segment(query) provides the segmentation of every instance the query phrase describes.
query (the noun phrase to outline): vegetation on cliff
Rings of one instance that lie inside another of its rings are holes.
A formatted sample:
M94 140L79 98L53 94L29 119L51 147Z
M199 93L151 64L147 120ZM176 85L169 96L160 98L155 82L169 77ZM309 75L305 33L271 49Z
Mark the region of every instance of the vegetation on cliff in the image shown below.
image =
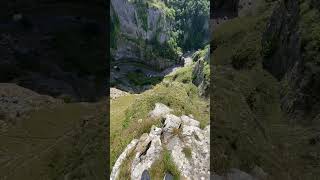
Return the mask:
M215 171L219 174L224 174L231 168L238 168L249 173L257 166L262 168L268 175L270 179L313 179L319 176L318 164L319 153L317 153L318 143L314 143L317 127L312 128L308 123L299 124L292 120L293 116L300 117L298 113L292 116L292 112L284 108L286 103L294 102L298 103L301 99L294 95L299 88L292 84L297 76L308 81L309 74L296 74L295 69L291 68L289 60L296 51L300 51L310 59L316 59L317 24L313 19L317 19L316 10L304 3L312 1L301 1L300 17L296 19L294 15L297 11L293 11L296 1L289 1L276 2L260 1L256 11L250 15L233 18L217 26L213 33L213 53L211 57L213 61L213 73L212 80L213 88L211 92L213 98L211 102L213 118L213 124L215 131L212 131L213 156L211 162ZM276 70L262 65L267 62L275 65L280 61L284 67L284 77L291 77L292 79L279 79L276 73L271 70ZM300 24L299 34L302 38L302 49L293 49L290 43L298 43L299 48L299 41L291 41L295 35L295 24ZM293 90L291 96L284 96L283 91L287 83ZM311 86L307 92L313 92L315 87ZM317 67L309 63L310 69ZM297 57L295 62L302 62ZM312 83L317 84L315 78ZM278 53L280 58L273 54ZM302 116L305 120L308 116ZM289 52L289 56L285 53Z

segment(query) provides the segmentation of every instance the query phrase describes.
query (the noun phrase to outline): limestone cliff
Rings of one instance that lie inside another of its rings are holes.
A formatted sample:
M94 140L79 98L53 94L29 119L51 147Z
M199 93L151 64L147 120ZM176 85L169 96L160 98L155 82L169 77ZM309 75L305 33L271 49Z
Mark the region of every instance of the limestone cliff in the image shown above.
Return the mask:
M281 103L282 109L288 113L292 121L298 121L310 125L310 121L316 123L318 120L319 105L318 101L320 97L319 90L319 67L318 69L319 56L317 50L319 46L319 33L318 28L320 27L318 21L320 17L319 14L319 6L313 1L305 0L300 2L291 0L287 1L281 1L271 18L264 36L263 44L264 68L273 74L281 83L282 88L281 97Z
M168 44L172 35L172 13L171 9L167 7L165 3L160 0L156 1L139 1L117 0L111 0L111 45L112 49L111 52L114 60L124 60L137 61L151 66L157 69L164 69L174 64L174 60L177 59L177 55L172 46L171 48Z

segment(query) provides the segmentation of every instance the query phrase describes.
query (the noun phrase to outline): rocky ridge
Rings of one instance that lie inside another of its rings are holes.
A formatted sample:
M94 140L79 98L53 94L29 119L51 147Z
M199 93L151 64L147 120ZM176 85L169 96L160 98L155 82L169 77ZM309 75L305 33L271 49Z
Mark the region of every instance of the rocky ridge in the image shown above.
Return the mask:
M150 132L144 134L138 139L134 139L130 143L119 157L114 166L111 174L110 179L117 179L122 165L125 159L133 152L133 159L130 163L132 168L130 169L131 179L140 179L143 171L146 169L150 169L154 162L161 157L161 153L166 149L170 152L173 161L183 177L187 179L209 179L210 175L209 169L210 165L209 157L210 155L210 126L206 126L203 130L199 128L199 122L190 115L189 116L183 115L179 117L170 113L172 110L163 104L157 103L155 109L148 114L154 118L165 118L161 127L152 126ZM189 149L190 153L184 153L185 149Z

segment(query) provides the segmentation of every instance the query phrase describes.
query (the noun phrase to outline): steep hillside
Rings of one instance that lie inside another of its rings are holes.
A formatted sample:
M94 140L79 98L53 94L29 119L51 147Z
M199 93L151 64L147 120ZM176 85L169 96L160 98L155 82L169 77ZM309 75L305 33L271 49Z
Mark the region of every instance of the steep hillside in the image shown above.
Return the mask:
M4 178L15 180L24 179L28 180L47 179L56 179L81 177L87 179L103 179L106 166L105 158L105 139L106 135L105 128L106 118L105 103L75 103L65 104L64 102L45 95L40 95L32 91L13 84L0 84L0 110L1 114L0 121L0 141L2 142L0 146L0 176Z
M178 67L184 65L184 58L188 58L192 52L202 49L208 44L209 26L207 21L209 12L209 1L186 1L186 3L179 1L164 1L160 0L132 1L120 0L122 1L111 1L111 10L110 14L111 18L111 55L112 59L111 64L111 85L120 89L131 92L140 93L151 88L150 85L154 85L162 81L163 77Z
M316 83L316 78L311 78L314 71L310 71L306 69L317 69L316 65L306 61L307 57L317 59L317 54L314 50L317 34L313 33L317 26L317 22L307 18L317 10L315 6L311 6L312 1L292 1L255 1L256 5L252 7L247 15L241 15L242 7L238 6L238 16L227 20L214 29L212 43L215 47L211 56L213 76L211 80L213 87L211 93L213 98L212 109L214 115L212 137L214 155L211 160L212 169L218 174L223 176L229 172L232 172L231 168L237 168L255 177L273 179L314 179L319 176L318 164L319 150L316 119L310 123L310 117L316 117L317 112L316 103L311 103L310 99L315 99L317 90ZM303 106L307 101L315 108ZM302 38L309 34L308 38Z
M111 113L111 137L110 167L112 171L111 179L140 179L144 170L148 171L152 179L163 179L166 174L170 174L175 178L193 178L197 179L201 177L209 179L208 171L209 167L209 141L209 98L210 75L209 60L208 32L209 16L209 1L205 0L197 1L189 0L184 2L176 0L172 1L153 0L137 1L122 1L112 1L111 24L112 30L111 34L112 54L113 59L111 63L111 85L117 89L112 88ZM173 127L163 128L165 121L164 114L168 115L167 122L172 122ZM183 118L191 119L197 125L189 127L187 122L183 122ZM193 138L192 132L200 134L197 140ZM151 112L160 113L164 117L151 115ZM189 135L183 134L188 128L192 129ZM183 143L186 141L200 141L198 143ZM183 166L183 161L187 161L188 167ZM200 163L202 166L197 166L191 162ZM195 173L190 175L190 167ZM163 140L165 134L167 134L167 140ZM171 148L176 144L178 149ZM162 114L163 110L168 112ZM187 126L186 130L182 129Z
M105 179L106 160L105 155L106 149L105 140L107 136L105 120L107 115L105 97L106 83L107 79L105 54L107 50L105 22L107 15L104 1L91 1L55 0L51 1L35 0L19 0L15 1L0 1L0 10L0 108L0 179L20 180L61 179Z

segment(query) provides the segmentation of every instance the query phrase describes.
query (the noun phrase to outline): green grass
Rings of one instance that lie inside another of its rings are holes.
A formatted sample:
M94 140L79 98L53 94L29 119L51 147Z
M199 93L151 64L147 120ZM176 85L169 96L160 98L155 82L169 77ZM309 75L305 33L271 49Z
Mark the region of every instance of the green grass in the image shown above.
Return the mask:
M164 12L165 16L170 19L173 20L175 16L175 10L171 8L168 7L163 1L157 0L150 0L152 1L148 1L148 2L151 8L152 7L153 7L158 9Z
M192 157L192 149L189 147L184 147L182 151L185 155L187 159L193 158Z
M89 178L94 176L99 178L103 178L106 165L104 152L105 152L103 143L105 139L105 135L103 129L105 127L103 123L105 118L102 114L101 108L106 106L103 105L98 108L93 104L85 105L72 103L62 105L53 109L48 109L44 108L31 113L29 117L15 126L10 127L6 135L1 134L0 141L6 143L1 145L0 150L8 150L8 155L14 157L7 166L0 166L0 176L3 177L11 172L10 179L24 179L28 180L53 179L61 178L66 173L77 174ZM81 128L82 120L85 116L92 116L94 117L84 129ZM99 114L94 114L99 110Z
M186 84L187 84L191 83L192 79L192 72L193 66L186 66L188 67L184 67L179 69L175 72L168 75L164 78L166 80L172 82L174 81L179 82Z
M145 31L148 31L148 3L141 2L137 2L136 4L138 17L141 23L142 27Z
M132 95L121 97L114 101L111 101L111 147L112 145L110 166L112 167L116 160L124 149L130 142L133 138L139 138L144 133L148 133L150 130L152 125L160 125L160 120L149 119L148 114L154 107L157 102L165 104L174 110L174 114L178 115L187 114L193 114L195 118L200 121L201 127L205 127L209 122L209 102L206 101L198 97L197 92L197 88L191 84L185 84L177 82L171 82L169 83L163 83L157 84L154 88L139 95ZM143 119L142 123L138 123L138 119Z
M130 180L131 174L131 165L134 158L135 153L134 152L133 150L132 152L128 154L127 158L123 161L122 166L120 168L119 174L117 178L117 180Z
M174 114L178 115L187 114L193 114L195 118L200 121L200 124L204 125L208 124L209 120L209 113L205 110L207 110L208 102L206 102L202 99L198 97L197 89L194 85L190 84L185 84L177 82L173 82L169 83L161 83L157 85L151 90L146 92L136 100L134 104L130 107L126 113L126 118L129 123L136 120L141 118L145 118L150 111L154 108L154 103L162 103L166 105L174 110Z
M151 179L155 179L160 180L165 176L165 173L169 173L173 175L174 179L175 180L179 180L180 178L180 173L173 161L170 152L166 149L164 147L164 149L160 158L160 159L153 163L153 164L150 169L150 173Z

